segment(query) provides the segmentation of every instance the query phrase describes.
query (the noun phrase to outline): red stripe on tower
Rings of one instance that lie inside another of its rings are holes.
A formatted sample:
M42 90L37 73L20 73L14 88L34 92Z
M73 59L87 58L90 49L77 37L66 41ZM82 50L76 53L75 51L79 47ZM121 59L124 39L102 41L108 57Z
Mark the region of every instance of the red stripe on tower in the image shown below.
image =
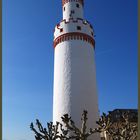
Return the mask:
M54 48L60 43L65 41L72 40L80 40L85 41L91 44L94 48L95 50L95 40L90 36L86 34L75 32L71 33L67 33L60 36L55 39L53 45L54 43Z

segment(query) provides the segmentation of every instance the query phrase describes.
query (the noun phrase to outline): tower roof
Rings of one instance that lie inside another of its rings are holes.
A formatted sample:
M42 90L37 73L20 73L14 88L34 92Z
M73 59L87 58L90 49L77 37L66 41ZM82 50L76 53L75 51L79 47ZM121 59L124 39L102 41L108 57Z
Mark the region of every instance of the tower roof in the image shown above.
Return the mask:
M67 3L70 2L78 2L82 4L83 6L84 4L84 0L62 0L62 6Z

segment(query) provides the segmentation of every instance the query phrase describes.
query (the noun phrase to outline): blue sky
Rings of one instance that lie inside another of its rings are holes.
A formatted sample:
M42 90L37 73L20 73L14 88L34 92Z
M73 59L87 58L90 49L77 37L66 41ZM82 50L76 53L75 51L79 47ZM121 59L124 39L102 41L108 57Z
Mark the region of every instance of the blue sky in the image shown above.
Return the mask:
M33 134L30 130L29 126L30 122L35 121L36 118L40 119L44 125L52 119L53 80L54 53L53 46L53 33L55 25L62 19L61 0L3 0L3 68L3 140L34 140ZM96 36L95 38L96 42L96 64L99 106L100 113L119 108L137 108L138 103L137 98L138 86L137 69L137 45L138 35L137 24L137 0L86 0L84 10L85 19L90 21L94 28Z

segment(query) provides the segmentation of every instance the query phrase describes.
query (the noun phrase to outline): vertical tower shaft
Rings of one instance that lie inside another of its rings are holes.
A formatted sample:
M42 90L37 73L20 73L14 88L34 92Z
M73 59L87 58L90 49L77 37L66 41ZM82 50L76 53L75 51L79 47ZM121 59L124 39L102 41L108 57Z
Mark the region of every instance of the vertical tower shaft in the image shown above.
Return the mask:
M94 128L98 119L98 104L97 99L96 82L95 61L94 57L95 43L93 36L94 34L92 26L89 22L83 19L83 12L84 0L62 0L63 15L63 19L60 23L56 25L54 33L54 72L54 82L53 113L53 122L57 121L61 122L61 116L67 113L71 116L78 126L81 127L80 117L84 109L88 111L88 128ZM100 138L96 135L91 138L93 140L97 140Z
M62 0L63 15L63 19L75 18L79 18L83 19L83 7L84 5L83 0L76 0L78 1L74 0L70 1L66 0Z

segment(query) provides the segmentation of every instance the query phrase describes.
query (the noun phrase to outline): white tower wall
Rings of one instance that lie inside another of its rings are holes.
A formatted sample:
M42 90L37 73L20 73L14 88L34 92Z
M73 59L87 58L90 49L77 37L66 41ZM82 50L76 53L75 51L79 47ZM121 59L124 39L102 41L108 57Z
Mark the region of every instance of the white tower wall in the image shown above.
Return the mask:
M94 93L97 93L96 88L96 75L95 68L94 53L94 49L90 44L86 42L76 41L67 41L58 45L55 49L54 78L55 76L54 85L54 97L53 122L60 121L61 121L61 116L65 114L66 113L70 114L75 121L75 122L79 122L80 120L81 114L84 109L88 110L90 126L94 126L93 125L98 118L98 112L97 95Z
M54 59L54 87L53 110L53 120L54 124L57 121L61 122L61 118L64 114L68 113L79 127L81 127L81 121L80 117L84 109L88 111L88 128L95 128L99 113L98 112L98 107L96 83L95 56L94 57L95 49L95 43L93 37L94 33L92 27L88 21L79 18L83 13L74 15L74 18L68 18L63 11L64 19L55 27L54 38L54 52L55 50ZM65 7L68 11L75 8L75 4L79 3L79 4L83 10L82 0L75 2L75 0L70 0L72 1L67 3L63 4L63 9L65 5ZM94 135L89 139L94 140L99 140L99 135ZM64 3L69 0L63 0ZM69 9L66 7L69 6Z
M79 18L83 19L83 5L81 3L74 1L72 2L67 2L63 7L63 19L67 19L66 20L73 17L74 18ZM74 12L75 13L72 12L73 10Z

